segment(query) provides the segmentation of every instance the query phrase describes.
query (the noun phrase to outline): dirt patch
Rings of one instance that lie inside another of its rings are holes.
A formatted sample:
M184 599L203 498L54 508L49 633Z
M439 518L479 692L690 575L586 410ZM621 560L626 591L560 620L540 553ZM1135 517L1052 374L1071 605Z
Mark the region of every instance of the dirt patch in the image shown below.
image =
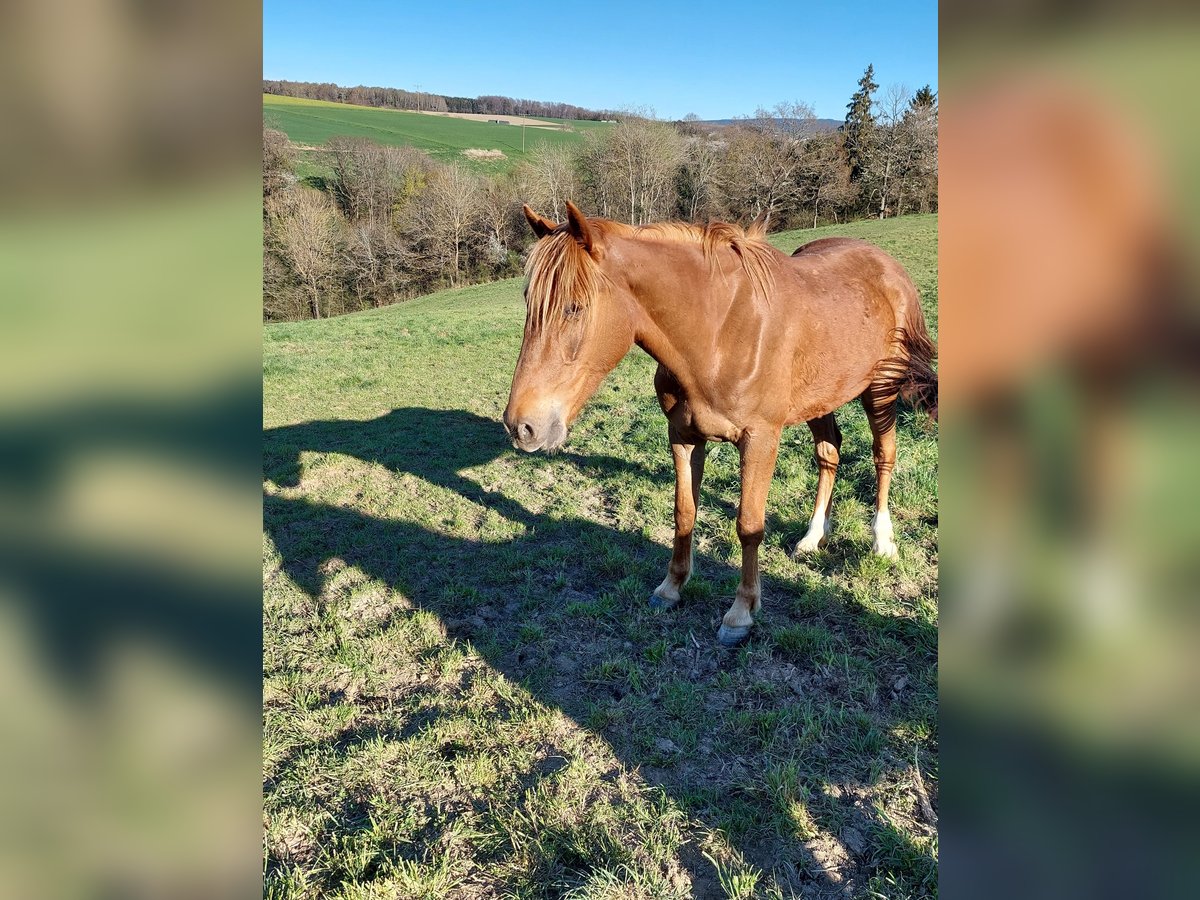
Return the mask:
M486 122L498 120L505 124L542 128L550 130L569 130L566 126L526 117L513 115L489 114L479 114L421 111L422 114L434 116L451 117Z
M501 160L506 158L505 154L501 151L497 149L489 149L469 148L462 151L462 155L473 160Z

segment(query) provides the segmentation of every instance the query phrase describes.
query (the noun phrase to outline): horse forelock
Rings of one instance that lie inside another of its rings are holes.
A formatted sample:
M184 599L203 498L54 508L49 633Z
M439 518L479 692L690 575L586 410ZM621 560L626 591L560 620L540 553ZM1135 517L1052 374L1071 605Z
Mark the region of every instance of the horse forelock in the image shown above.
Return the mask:
M534 331L539 331L548 325L565 321L569 308L577 304L586 316L591 316L605 277L599 266L570 233L561 228L541 239L532 250L526 264L526 283L525 292L530 323Z

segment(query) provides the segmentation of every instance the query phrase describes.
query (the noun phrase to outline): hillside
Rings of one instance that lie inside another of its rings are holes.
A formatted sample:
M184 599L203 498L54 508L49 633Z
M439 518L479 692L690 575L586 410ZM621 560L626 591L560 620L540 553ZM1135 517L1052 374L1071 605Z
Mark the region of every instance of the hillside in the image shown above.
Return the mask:
M462 162L480 170L501 171L509 168L542 143L569 144L581 141L584 133L575 123L566 123L568 130L495 124L455 117L278 96L263 95L264 125L285 132L293 142L302 146L310 164L318 161L321 154L313 151L335 136L367 137L380 143L417 147L443 162ZM501 150L505 155L504 159L486 162L470 161L461 154L468 149ZM547 125L561 124L546 120ZM587 123L591 128L601 123Z
M762 556L764 607L747 647L720 651L713 636L737 582L737 452L727 444L710 450L696 531L696 571L679 608L655 615L646 604L670 557L673 477L664 424L651 387L654 364L636 348L600 388L557 456L519 454L508 446L499 423L521 339L524 312L519 278L436 294L336 319L275 324L264 328L264 799L266 896L521 896L722 897L749 883L763 896L936 896L937 844L918 797L937 791L937 426L902 408L892 509L901 556L894 564L870 555L869 523L874 481L869 428L857 403L837 413L844 437L829 547L799 562L789 555L807 523L816 476L807 428L786 431L770 496ZM934 334L937 322L937 216L916 216L772 235L781 250L833 233L864 237L896 254L915 279Z

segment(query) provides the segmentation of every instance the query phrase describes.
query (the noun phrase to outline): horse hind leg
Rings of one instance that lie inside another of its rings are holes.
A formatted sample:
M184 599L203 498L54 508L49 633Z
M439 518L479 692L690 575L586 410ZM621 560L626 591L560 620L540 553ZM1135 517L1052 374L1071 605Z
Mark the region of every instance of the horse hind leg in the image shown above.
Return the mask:
M888 506L890 483L896 460L896 409L897 397L894 391L872 384L861 398L873 436L873 455L877 477L876 509L872 523L873 552L886 558L897 559L898 553Z
M795 548L796 555L814 553L826 544L831 528L831 504L836 472L840 459L842 436L833 413L807 421L814 438L814 454L818 471L818 478L813 513L807 532Z

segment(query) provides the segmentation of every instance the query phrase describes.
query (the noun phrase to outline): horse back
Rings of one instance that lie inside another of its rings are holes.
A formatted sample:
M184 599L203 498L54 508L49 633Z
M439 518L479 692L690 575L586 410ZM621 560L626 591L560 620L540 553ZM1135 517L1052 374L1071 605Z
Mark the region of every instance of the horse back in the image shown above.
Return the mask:
M798 248L789 259L793 279L778 279L780 286L787 283L785 313L795 324L789 332L793 348L791 408L788 415L789 423L825 414L862 393L876 373L880 362L897 353L897 332L924 335L926 331L917 290L902 265L882 249L866 241L845 237L831 237L815 240Z
M920 329L924 329L918 294L908 274L900 263L885 251L870 242L851 237L826 237L804 244L792 253L791 258L801 265L811 261L819 270L827 268L838 271L836 278L844 279L850 272L882 289L896 316L896 325L905 326L920 324Z
M792 257L820 252L829 250L845 248L854 246L873 247L868 242L854 238L836 236L817 239L801 246L792 253Z

